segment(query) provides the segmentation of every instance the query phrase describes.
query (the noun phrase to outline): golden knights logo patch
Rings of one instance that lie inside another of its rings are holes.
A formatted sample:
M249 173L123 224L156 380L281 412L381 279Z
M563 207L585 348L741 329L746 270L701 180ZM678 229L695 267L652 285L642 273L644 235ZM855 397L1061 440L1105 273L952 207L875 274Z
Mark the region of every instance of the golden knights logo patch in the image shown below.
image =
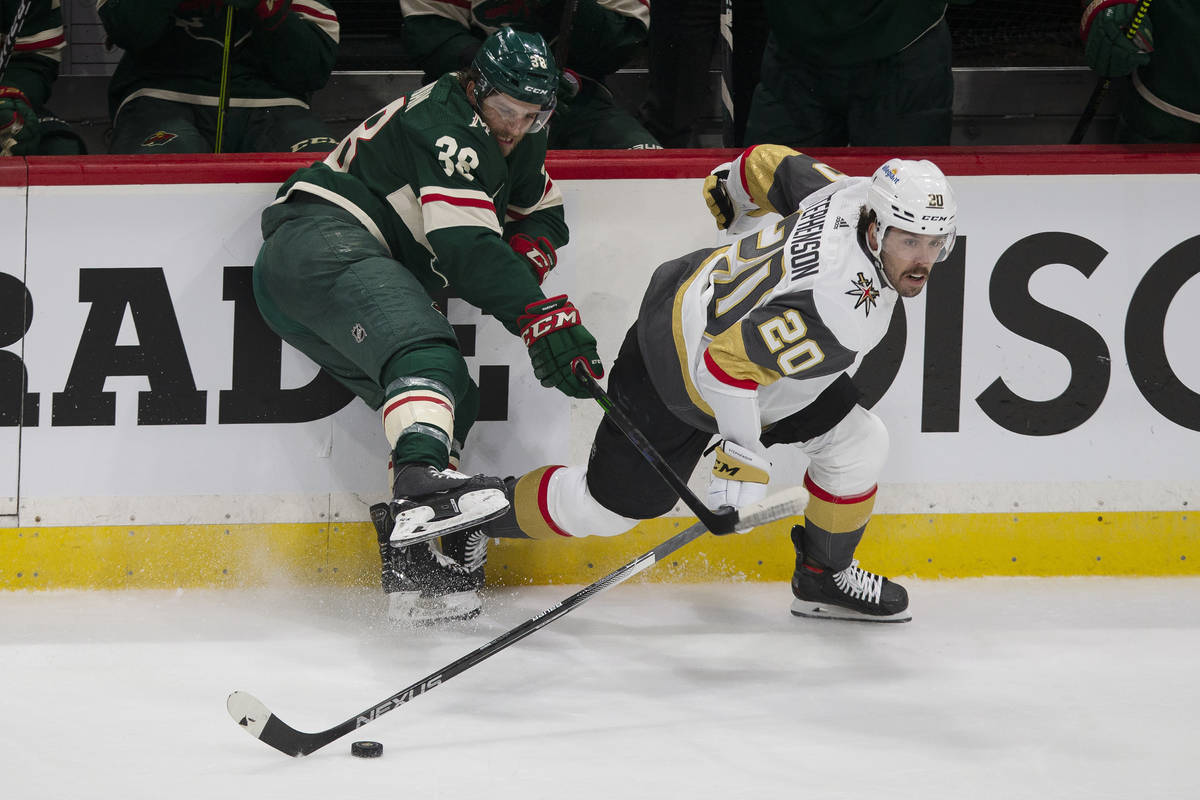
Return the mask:
M873 285L873 281L861 272L858 272L856 280L851 280L852 289L844 293L849 296L856 297L855 309L864 308L865 315L869 317L870 310L876 306L879 292Z

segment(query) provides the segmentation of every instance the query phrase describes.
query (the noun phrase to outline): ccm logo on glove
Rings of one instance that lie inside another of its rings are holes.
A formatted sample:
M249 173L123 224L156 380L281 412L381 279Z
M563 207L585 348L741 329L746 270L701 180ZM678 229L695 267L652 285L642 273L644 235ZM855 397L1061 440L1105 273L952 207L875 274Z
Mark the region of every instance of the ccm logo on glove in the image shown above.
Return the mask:
M722 441L715 448L715 458L713 468L714 476L736 481L765 484L769 482L769 472L754 462L760 459L751 451L729 442Z
M571 397L586 398L591 395L588 390L573 373L572 365L581 358L594 378L603 377L604 370L596 350L596 340L581 323L578 309L563 295L529 303L517 321L522 339L528 348L535 375L543 386L556 388Z
M545 312L538 316L534 315L541 309L534 308L531 303L532 314L522 316L519 321L524 326L521 331L521 336L527 347L554 331L580 324L580 316L577 308L566 300L566 296L559 296L546 302L551 303L560 300L565 301L565 305Z

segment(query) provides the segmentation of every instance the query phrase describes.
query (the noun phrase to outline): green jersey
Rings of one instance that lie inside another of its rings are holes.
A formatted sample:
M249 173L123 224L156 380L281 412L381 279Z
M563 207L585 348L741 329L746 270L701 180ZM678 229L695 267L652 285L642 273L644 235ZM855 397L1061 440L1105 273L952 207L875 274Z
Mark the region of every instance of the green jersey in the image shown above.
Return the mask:
M504 26L510 26L518 30L540 33L548 42L555 43L563 23L564 0L401 0L400 6L404 19L402 46L428 75L436 76L468 66L482 39ZM568 64L559 64L598 81L623 67L647 39L650 22L650 8L648 0L575 0L570 38Z
M48 0L32 0L24 22L15 39L14 46L1 85L19 89L29 100L35 109L40 109L48 101L53 83L57 77L65 44L62 15L59 3ZM20 4L19 0L1 0L0 5L0 36L7 35Z
M220 0L98 0L98 12L109 40L125 50L109 84L110 112L114 117L121 104L141 96L197 105L217 106L224 55L226 4ZM230 107L258 108L284 106L307 108L309 95L325 85L336 61L340 29L336 11L322 0L294 0L284 14L269 23L260 20L253 9L234 10L228 78L228 95Z
M500 321L511 332L518 333L516 321L528 304L544 298L527 260L515 253L505 241L518 232L545 237L558 249L568 241L561 193L545 171L546 132L527 134L506 157L467 97L453 72L381 109L348 135L323 161L297 171L279 190L277 204L300 191L348 210L434 296L448 290Z
M1194 115L1200 115L1200 48L1195 46L1200 39L1200 5L1191 0L1165 0L1149 6L1149 16L1153 29L1155 51L1147 65L1139 68L1137 77L1158 98Z

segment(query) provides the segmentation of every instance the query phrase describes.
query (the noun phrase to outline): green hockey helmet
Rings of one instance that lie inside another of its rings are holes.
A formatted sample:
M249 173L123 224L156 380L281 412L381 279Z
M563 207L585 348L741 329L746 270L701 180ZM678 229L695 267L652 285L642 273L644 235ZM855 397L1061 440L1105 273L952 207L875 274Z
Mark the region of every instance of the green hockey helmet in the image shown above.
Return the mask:
M520 101L538 106L542 112L532 127L532 131L541 130L556 106L559 72L548 46L541 34L524 32L504 26L486 38L475 55L472 66L478 74L474 91L477 104L493 93L502 93Z

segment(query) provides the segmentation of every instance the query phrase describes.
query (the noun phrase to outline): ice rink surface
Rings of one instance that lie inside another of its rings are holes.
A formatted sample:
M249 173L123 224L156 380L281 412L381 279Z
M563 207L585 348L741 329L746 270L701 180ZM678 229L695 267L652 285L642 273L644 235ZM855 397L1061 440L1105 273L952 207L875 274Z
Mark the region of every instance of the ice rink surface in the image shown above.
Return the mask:
M253 693L287 723L306 732L327 729L446 665L574 591L578 587L546 586L490 592L483 618L448 630L397 631L385 621L378 592L287 587L242 591L0 593L0 678L4 687L0 731L0 793L11 800L105 798L338 800L654 798L917 798L921 800L1200 797L1200 579L1031 579L908 581L915 621L895 626L793 619L787 584L623 585L594 598L559 621L307 758L291 759L247 735L226 715L225 698L235 688ZM354 759L348 749L356 737L384 743L381 759Z

